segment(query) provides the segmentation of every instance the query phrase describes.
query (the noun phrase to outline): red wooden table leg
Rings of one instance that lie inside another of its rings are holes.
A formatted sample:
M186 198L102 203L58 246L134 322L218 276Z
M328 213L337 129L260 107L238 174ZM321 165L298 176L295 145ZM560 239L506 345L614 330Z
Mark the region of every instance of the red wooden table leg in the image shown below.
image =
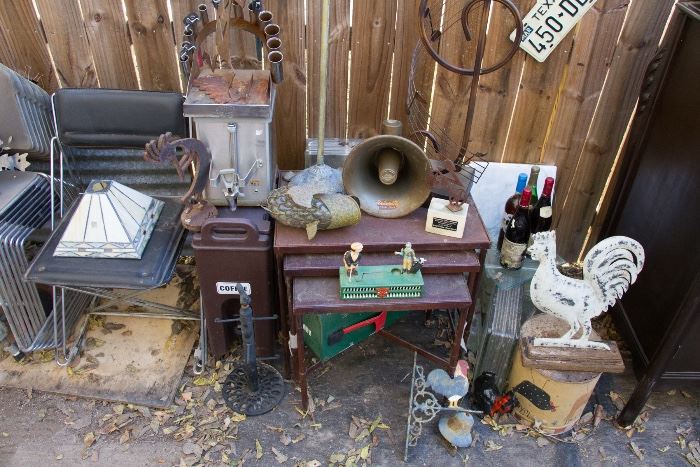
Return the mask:
M289 342L290 322L288 318L290 310L287 306L287 291L285 286L283 270L283 257L275 255L277 275L277 282L280 323L280 337L282 349L283 377L288 380L292 374L291 360L289 348Z
M476 296L484 266L487 250L485 249L481 249L479 257L480 265L480 270L476 273L471 273L468 282L471 299L472 301L468 311L467 324L464 334L466 335L465 339L468 339L473 321L473 318L475 313L476 301L477 301Z
M454 339L451 348L449 362L449 372L453 377L459 357L461 344L468 318L469 312L472 308L473 304L468 308L462 308L459 312L459 319L455 333Z
M303 314L297 314L295 318L297 330L297 350L296 348L297 364L296 371L298 384L300 385L302 402L302 408L304 411L308 410L308 390L306 369L305 364L304 343L303 320Z
M288 332L287 336L288 344L284 350L288 364L288 371L287 378L296 377L296 363L294 360L294 354L292 346L292 341L298 342L298 332L297 321L293 315L292 308L293 284L292 280L289 276L285 275L284 280L286 292L286 302L285 319L288 323Z

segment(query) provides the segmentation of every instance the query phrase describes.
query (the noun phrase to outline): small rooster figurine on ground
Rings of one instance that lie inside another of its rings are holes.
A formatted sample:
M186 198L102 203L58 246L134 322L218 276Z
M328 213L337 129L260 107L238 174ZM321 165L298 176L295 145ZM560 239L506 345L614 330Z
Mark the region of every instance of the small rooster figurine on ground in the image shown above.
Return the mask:
M533 244L527 249L533 259L540 262L531 283L530 291L533 304L540 310L564 320L570 325L570 330L559 338L536 338L533 345L540 346L590 348L610 350L605 343L589 341L592 330L591 319L603 313L619 299L635 281L644 264L644 249L636 240L622 236L609 237L595 245L585 256L583 264L583 280L574 279L561 274L556 267L556 242L555 231L537 233L533 235ZM583 329L581 336L574 338L581 328Z

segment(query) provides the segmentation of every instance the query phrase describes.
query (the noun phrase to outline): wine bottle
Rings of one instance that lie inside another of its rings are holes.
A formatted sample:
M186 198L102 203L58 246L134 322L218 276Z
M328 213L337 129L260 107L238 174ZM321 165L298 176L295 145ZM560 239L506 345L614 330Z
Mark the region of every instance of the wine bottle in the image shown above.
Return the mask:
M497 247L500 251L501 246L502 246L505 230L510 220L517 209L519 204L522 192L527 182L527 174L523 173L519 174L514 194L509 197L505 204L503 217L502 218L501 226L497 243Z
M528 180L527 185L530 189L532 194L530 202L531 209L533 209L538 200L538 192L537 190L538 178L540 171L540 167L536 165L532 165L530 175Z
M522 193L519 206L509 223L505 232L500 257L500 262L502 266L508 269L520 269L522 266L523 259L530 235L529 208L532 193L530 188L526 187Z
M552 218L552 203L551 196L554 183L554 179L551 177L546 177L542 194L532 211L530 220L531 224L531 233L547 231L551 228Z

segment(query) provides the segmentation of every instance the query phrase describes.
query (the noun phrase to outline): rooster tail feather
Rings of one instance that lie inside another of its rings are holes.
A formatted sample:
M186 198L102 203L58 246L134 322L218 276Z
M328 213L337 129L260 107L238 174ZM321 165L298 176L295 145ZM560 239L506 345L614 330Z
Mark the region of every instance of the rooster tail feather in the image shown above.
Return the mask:
M639 273L643 267L645 257L643 247L636 241L630 238L621 236L612 236L598 243L586 254L583 264L583 270L584 280L590 283L599 294L600 299L605 305L605 309L615 304L616 300L621 298L631 284L635 282Z

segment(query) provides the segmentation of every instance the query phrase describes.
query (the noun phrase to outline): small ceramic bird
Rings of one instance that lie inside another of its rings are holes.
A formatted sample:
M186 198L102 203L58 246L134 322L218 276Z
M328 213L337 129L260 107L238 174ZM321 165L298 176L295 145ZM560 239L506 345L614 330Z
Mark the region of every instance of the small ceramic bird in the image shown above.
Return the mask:
M433 370L429 373L426 381L426 385L431 388L437 393L447 398L449 402L449 407L457 407L459 400L465 396L469 390L469 382L467 376L469 367L467 362L463 360L459 360L455 372L454 378L451 378L445 370L441 369L437 369Z

